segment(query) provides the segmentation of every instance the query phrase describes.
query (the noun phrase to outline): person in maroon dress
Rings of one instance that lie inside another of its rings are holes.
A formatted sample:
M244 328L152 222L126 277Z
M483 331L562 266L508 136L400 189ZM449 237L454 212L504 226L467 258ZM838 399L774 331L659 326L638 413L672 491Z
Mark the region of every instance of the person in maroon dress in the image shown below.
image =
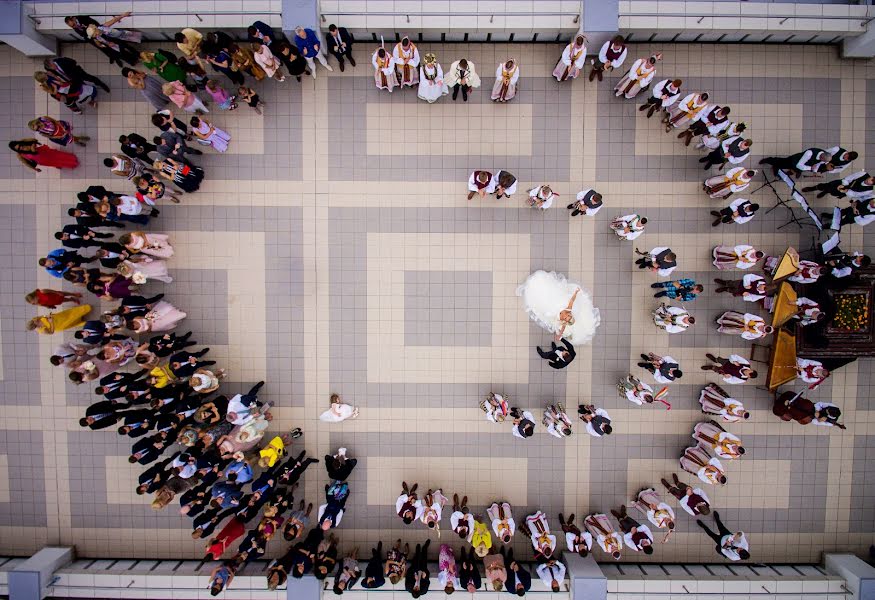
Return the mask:
M54 167L60 169L75 169L79 164L78 158L74 154L54 149L40 143L34 138L8 142L9 148L17 154L19 160L27 167L37 172L41 172L40 166Z
M80 304L82 294L77 292L67 292L49 289L37 289L25 296L26 301L30 304L47 308L53 309L67 302L76 304Z

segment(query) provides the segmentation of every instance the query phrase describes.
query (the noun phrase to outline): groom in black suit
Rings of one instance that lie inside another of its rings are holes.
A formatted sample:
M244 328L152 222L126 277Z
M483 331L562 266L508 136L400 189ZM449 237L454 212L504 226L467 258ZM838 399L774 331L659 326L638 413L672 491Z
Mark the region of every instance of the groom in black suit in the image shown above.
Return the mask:
M564 346L559 346L554 342L551 341L551 348L548 352L537 346L537 351L540 357L548 361L548 365L555 369L562 369L569 365L574 359L576 355L573 345L563 337L561 341Z
M351 65L355 67L356 63L351 53L354 39L344 26L339 28L335 25L331 23L325 41L327 46L328 52L337 58L340 70L344 71L345 66L344 61L344 57L348 58Z

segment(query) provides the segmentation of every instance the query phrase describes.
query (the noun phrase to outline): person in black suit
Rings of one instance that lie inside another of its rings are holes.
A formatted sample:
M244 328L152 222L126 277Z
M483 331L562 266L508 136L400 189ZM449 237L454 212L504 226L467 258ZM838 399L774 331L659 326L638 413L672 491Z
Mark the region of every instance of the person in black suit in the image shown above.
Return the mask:
M505 583L505 588L508 593L515 594L522 597L526 592L530 590L532 578L530 573L514 559L512 547L506 550L506 546L501 546L500 553L505 559L505 563L507 566L507 579Z
M427 552L431 541L429 538L424 545L417 544L413 558L410 563L405 579L405 588L415 599L427 593L430 583L430 576L427 563Z
M347 458L346 453L346 448L340 448L334 456L329 455L325 455L325 466L330 480L346 481L357 464L357 459L353 458Z
M562 369L568 366L576 357L576 353L573 346L570 342L563 338L561 341L563 346L559 346L554 342L551 341L551 348L548 352L537 346L537 351L540 357L548 361L548 365L555 369Z
M104 243L98 240L103 239L112 238L114 234L98 232L86 226L75 224L70 224L63 227L62 231L56 232L54 236L57 240L61 241L63 246L76 249L93 246L100 246Z
M126 155L132 158L138 158L149 164L153 162L148 155L153 152L156 152L157 148L154 144L150 143L142 136L136 133L132 133L125 135L121 135L118 140L121 145L121 151Z
M90 405L86 410L86 416L79 420L80 427L88 427L93 430L103 429L115 425L124 415L123 410L130 407L131 405L120 402L105 400Z
M338 61L340 70L344 71L345 66L344 61L344 57L348 58L351 65L355 68L356 64L351 52L354 41L353 36L343 27L338 28L335 24L330 24L326 41L328 52L336 57Z

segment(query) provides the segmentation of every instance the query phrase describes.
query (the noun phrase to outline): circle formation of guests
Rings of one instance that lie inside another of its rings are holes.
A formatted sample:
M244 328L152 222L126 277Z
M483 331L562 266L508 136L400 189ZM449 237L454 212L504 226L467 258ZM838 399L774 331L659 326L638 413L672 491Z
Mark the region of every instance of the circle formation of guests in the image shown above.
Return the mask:
M197 191L205 175L189 158L202 153L188 142L226 152L231 136L202 116L210 111L197 93L204 92L219 110L235 110L242 101L261 114L266 105L245 79L268 80L315 75L315 60L331 72L316 32L298 27L292 43L260 21L248 29L250 45L236 43L224 32L201 33L188 27L174 37L181 57L167 50L139 51L140 32L116 27L130 12L100 23L87 16L67 17L67 25L121 68L123 77L156 109L151 122L162 132L150 139L135 132L120 136L121 152L103 161L114 174L132 182L136 189L120 194L95 185L78 194L78 203L67 212L75 220L54 235L62 246L38 261L49 274L119 305L93 320L80 292L39 289L26 296L29 303L54 310L69 302L76 306L30 319L27 328L47 335L76 328L73 341L60 344L51 357L52 364L67 368L72 383L98 382L95 392L104 398L88 407L80 425L96 430L119 425L118 434L136 438L128 460L148 467L140 476L137 494L154 494L153 508L166 508L178 495L181 513L192 517L192 537L208 540L205 558L219 561L235 540L246 535L234 555L221 561L210 577L211 594L218 595L246 563L261 556L277 531L294 544L268 568L269 589L311 572L322 580L335 570L333 591L340 595L359 581L367 589L402 581L414 598L429 591L428 540L414 549L397 541L383 559L382 541L373 550L362 577L356 549L338 562L337 538L328 531L340 525L350 491L347 480L357 461L342 448L324 458L329 480L315 526L306 533L314 506L292 496L302 475L318 459L288 456L289 444L303 433L298 428L261 444L271 421L270 404L257 399L261 381L244 394L216 395L226 372L203 358L210 348L193 351L192 331L180 336L173 331L187 315L157 294L151 298L137 294L149 280L172 283L167 264L174 254L168 235L144 231L164 198L178 204L183 194ZM630 99L651 90L640 110L648 119L661 110L666 131L680 129L679 138L707 151L705 169L735 165L726 173L707 178L702 187L714 199L746 190L757 171L740 166L749 157L752 140L741 137L747 126L729 121L730 108L711 103L707 92L681 95L682 81L668 78L651 85L661 53L638 59L614 87L615 95ZM497 501L486 509L487 520L470 511L467 497L454 494L449 527L472 547L458 556L446 542L439 548L438 579L446 592L481 589L480 560L491 587L523 595L531 586L532 575L515 559L510 544L517 529L509 502ZM421 63L416 45L405 36L390 53L382 46L371 57L379 89L419 85L418 96L431 103L450 92L464 100L481 84L472 60L455 60L446 78L433 53ZM623 547L652 554L655 536L623 506L610 511L620 525L621 536L606 513L592 513L583 519L584 532L559 513L568 550L586 556L595 542L605 554L619 560ZM679 467L708 484L723 485L728 480L720 459L734 460L745 454L740 438L710 419L693 427L693 445L684 450ZM97 105L98 89L109 92L109 87L69 58L55 57L34 75L41 88L76 114ZM864 172L802 189L851 199L851 207L824 214L834 225L867 224L875 217L875 178ZM666 402L669 385L684 375L675 359L646 352L639 363L663 388L658 391L631 373L617 384L619 395L638 405ZM524 519L538 565L535 571L547 588L559 592L566 568L556 557L557 540L543 511ZM837 147L760 161L789 175L838 173L858 156ZM869 264L868 257L836 251L801 264L790 280L807 284L850 277ZM438 487L418 497L417 486L404 483L395 510L406 525L418 520L437 533L447 499ZM841 427L839 407L786 393L775 398L774 413L785 420ZM514 436L525 439L535 434L535 419L530 411L510 405L508 396L492 392L480 405L489 420L499 424L510 418ZM8 144L27 167L76 168L77 156L30 138ZM630 504L668 539L676 525L674 511L652 486L641 490ZM703 412L733 424L750 417L743 404L712 382L699 395ZM778 260L744 244L712 250L717 269L748 269L764 259L764 276L774 271ZM475 171L468 180L468 197L511 197L518 179L506 170ZM763 276L748 273L740 280L717 279L718 290L768 307L776 287ZM719 331L752 340L775 333L759 315L729 311L718 317ZM59 146L86 145L90 138L74 133L72 123L43 115L27 123L30 130ZM660 482L691 517L712 513L707 493L672 476ZM735 561L750 557L745 533L728 530L714 511L717 533L697 520L723 556ZM735 354L725 358L708 354L709 369L729 384L741 384L757 376L749 361ZM560 82L577 78L586 63L586 37L579 34L565 49L552 74ZM627 54L625 41L619 36L605 43L591 63L590 82L623 65ZM670 334L682 333L697 321L685 307L662 303L653 313L654 325ZM499 63L491 100L505 103L515 97L520 74L516 59ZM705 288L689 277L655 283L656 297L691 303ZM671 248L659 247L638 254L637 265L668 278L679 264ZM603 437L614 429L605 409L581 403L577 413L591 437ZM332 25L325 45L344 71L346 59L354 67L352 35ZM749 222L760 206L740 197L713 215L715 224ZM572 435L573 422L559 403L545 408L541 423L560 440ZM559 334L548 349L536 349L554 370L565 368L576 358L573 346ZM643 233L648 218L634 214L615 217L609 225L620 239L633 241ZM594 216L604 204L602 194L587 188L567 207L572 216ZM804 326L822 323L828 316L820 301L799 297L799 320ZM819 361L799 359L798 373L813 389L830 374ZM358 416L358 409L333 396L321 420L334 423ZM527 206L547 211L559 195L546 183L528 191ZM187 124L165 107L171 103L191 116ZM237 86L233 95L207 67ZM489 524L501 549L496 553Z

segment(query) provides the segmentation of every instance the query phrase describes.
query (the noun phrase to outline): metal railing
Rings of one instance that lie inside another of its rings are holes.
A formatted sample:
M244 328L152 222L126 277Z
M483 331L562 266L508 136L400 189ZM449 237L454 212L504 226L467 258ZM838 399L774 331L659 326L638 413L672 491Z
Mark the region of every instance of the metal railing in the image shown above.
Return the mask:
M386 11L353 12L341 11L327 11L320 14L322 22L327 22L326 15L333 17L354 16L379 16L406 17L407 23L410 23L411 15L417 17L490 17L490 23L494 22L494 16L505 17L511 17L574 16L574 24L579 23L580 17L580 12L568 12L550 11L540 12L504 12L497 14L493 12L478 12L474 11L468 12L430 12L402 13Z
M246 10L234 11L212 10L200 10L196 12L184 11L142 11L132 12L132 17L143 16L194 16L198 21L203 22L202 16L282 16L281 11L264 10L260 11L252 11ZM51 18L63 18L71 15L69 11L62 13L37 13L27 14L27 17L37 24L41 23L40 19ZM107 13L89 13L93 18L104 17L110 18L118 15L115 13Z
M704 19L709 18L719 19L724 18L740 18L771 19L779 19L779 25L783 25L788 20L792 19L811 20L809 19L826 20L860 21L860 27L864 27L870 22L875 20L875 17L869 17L834 15L791 15L781 14L777 15L771 14L767 15L726 13L700 15L702 14L678 13L666 13L654 11L652 12L621 12L618 17L675 17L692 18L697 19L696 23L701 23Z

